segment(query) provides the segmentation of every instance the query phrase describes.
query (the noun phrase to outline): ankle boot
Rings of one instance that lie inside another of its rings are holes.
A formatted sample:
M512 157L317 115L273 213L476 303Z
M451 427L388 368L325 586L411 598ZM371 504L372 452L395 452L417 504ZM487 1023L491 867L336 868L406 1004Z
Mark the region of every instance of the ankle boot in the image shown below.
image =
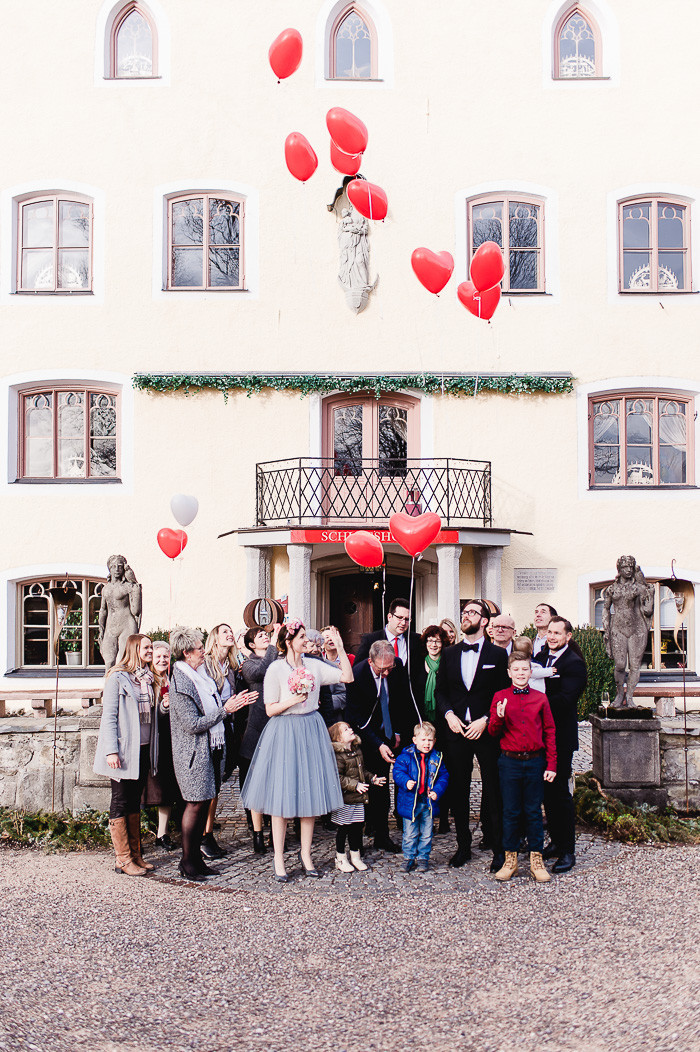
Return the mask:
M551 876L544 866L542 854L539 852L530 852L530 872L533 878L538 882L550 882Z
M368 868L366 864L362 861L361 856L359 851L350 851L350 860L354 868L359 871L366 871Z
M110 833L115 852L115 871L129 875L145 876L147 871L134 863L129 842L126 817L109 820Z
M153 865L144 861L141 855L140 813L127 815L127 824L129 843L133 859L136 865L147 871L155 869Z
M354 868L349 862L345 853L336 852L335 863L335 868L345 873L350 873L354 872Z
M264 837L264 831L253 831L253 849L256 854L265 854L267 850Z
M518 867L518 859L517 852L505 851L505 862L495 875L495 879L501 881L506 881L510 879L517 873Z

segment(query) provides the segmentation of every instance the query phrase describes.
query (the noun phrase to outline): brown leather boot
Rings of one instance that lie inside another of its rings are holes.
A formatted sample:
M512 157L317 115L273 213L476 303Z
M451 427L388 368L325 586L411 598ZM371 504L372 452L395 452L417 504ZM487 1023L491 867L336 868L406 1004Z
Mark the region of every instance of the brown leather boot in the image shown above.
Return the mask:
M551 876L544 866L542 855L540 852L530 852L530 872L533 878L538 882L550 882Z
M495 875L495 879L501 881L506 881L510 879L517 873L518 867L518 859L517 852L505 851L505 861L502 867Z
M130 875L145 876L147 871L133 862L129 840L126 817L109 820L110 833L116 856L115 872L123 873Z
M127 815L127 822L128 836L131 854L136 865L147 871L151 871L155 868L153 865L144 861L141 855L140 818L140 813Z

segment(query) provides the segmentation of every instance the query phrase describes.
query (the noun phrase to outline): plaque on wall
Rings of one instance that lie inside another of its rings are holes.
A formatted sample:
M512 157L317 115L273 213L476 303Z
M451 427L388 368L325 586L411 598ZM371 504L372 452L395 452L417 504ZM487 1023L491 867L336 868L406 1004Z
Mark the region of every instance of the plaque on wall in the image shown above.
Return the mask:
M557 572L555 568L514 568L514 589L515 593L534 592L552 592L556 590L557 580Z

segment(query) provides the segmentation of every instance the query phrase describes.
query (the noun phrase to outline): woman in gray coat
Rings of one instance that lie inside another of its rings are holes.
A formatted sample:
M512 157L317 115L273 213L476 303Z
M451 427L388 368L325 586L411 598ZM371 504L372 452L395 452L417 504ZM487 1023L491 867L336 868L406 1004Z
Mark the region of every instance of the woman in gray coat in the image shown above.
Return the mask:
M225 748L223 720L241 704L241 694L232 696L223 704L214 682L203 669L204 651L202 633L191 628L175 627L170 636L171 650L175 662L170 687L171 734L175 774L186 804L181 824L183 856L179 866L180 875L198 883L219 871L205 864L201 852L201 843L210 803L220 790Z

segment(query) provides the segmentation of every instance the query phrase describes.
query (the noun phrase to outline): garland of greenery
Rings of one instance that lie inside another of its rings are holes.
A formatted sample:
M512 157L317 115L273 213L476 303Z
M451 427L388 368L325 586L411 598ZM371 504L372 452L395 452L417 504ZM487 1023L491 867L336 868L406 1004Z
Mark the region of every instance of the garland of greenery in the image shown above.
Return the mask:
M569 393L573 391L573 381L570 374L545 375L519 374L431 374L425 373L403 374L337 375L294 374L172 373L156 374L138 373L133 376L134 388L162 392L184 392L187 396L192 390L212 389L221 391L226 399L230 392L241 390L250 396L268 388L279 391L294 391L303 396L313 393L329 393L339 391L350 393L373 391L378 400L382 394L410 389L461 396L475 396L479 393L490 392L504 394L550 394Z

